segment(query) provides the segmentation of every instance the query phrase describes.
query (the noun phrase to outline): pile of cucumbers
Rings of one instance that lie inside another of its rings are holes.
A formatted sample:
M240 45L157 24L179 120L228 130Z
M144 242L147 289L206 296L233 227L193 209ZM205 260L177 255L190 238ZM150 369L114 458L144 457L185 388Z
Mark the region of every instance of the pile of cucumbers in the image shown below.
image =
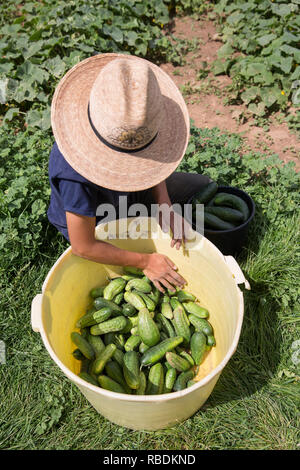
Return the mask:
M193 198L193 214L195 217L196 204L204 204L204 227L215 230L226 230L234 228L244 223L249 218L250 212L247 203L241 198L233 194L222 192L218 192L218 184L215 182L210 182Z
M163 294L154 285L138 268L126 267L123 275L110 280L106 286L91 289L91 303L86 312L76 323L77 331L71 332L71 339L76 347L72 353L75 359L81 361L79 377L94 385L115 392L140 395L152 395L179 391L194 384L198 369L208 352L216 343L212 326L208 320L209 312L198 304L195 295L178 288L174 291L168 290Z

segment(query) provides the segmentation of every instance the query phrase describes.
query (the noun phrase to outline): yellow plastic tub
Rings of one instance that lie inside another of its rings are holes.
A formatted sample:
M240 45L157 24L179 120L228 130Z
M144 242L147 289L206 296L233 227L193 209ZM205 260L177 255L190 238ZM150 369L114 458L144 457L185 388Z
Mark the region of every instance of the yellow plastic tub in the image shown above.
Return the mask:
M122 394L108 391L90 384L76 376L79 371L79 362L74 359L71 353L75 348L71 342L70 335L75 329L75 324L78 318L83 315L90 300L88 295L91 288L105 284L108 276L115 276L123 272L121 267L104 265L86 260L73 255L70 247L60 257L49 272L42 286L42 293L36 295L32 302L31 319L33 330L40 333L46 348L55 363L62 371L81 391L94 408L102 415L114 423L135 430L155 430L171 426L186 419L195 413L204 403L211 393L222 371L236 350L243 320L243 295L237 284L244 283L248 289L249 285L235 260L230 256L224 257L214 245L202 236L197 235L198 239L193 249L188 250L171 248L169 235L163 234L157 226L156 237L149 239L126 239L123 231L118 233L118 239L108 241L116 246L138 252L159 252L169 256L177 266L180 273L188 282L186 288L200 299L201 305L209 310L211 322L215 331L216 347L212 348L200 368L198 383L182 391L152 396L139 396ZM105 227L97 226L96 237L100 239ZM149 230L148 221L151 219L145 219L144 234ZM133 219L126 219L126 224L131 223Z

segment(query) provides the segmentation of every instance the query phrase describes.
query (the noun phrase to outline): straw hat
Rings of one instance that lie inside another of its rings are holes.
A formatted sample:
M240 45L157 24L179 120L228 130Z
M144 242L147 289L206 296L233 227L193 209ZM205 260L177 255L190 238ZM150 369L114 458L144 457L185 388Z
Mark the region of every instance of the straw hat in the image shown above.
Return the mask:
M51 108L51 120L54 136L60 150L69 164L80 174L95 184L117 191L138 191L152 187L164 180L175 170L183 157L189 140L189 117L187 107L179 90L170 77L157 66L146 60L132 55L112 53L96 55L82 61L69 70L59 83L55 91Z

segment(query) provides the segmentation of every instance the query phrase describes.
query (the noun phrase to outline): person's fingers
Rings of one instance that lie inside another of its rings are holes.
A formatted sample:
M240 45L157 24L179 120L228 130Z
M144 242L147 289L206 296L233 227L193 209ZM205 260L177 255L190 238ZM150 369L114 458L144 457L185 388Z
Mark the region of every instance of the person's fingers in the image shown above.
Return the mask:
M165 259L167 263L173 270L177 270L178 269L176 265L166 256L165 255Z
M175 271L171 271L168 273L168 277L169 275L173 281L174 284L175 282L175 285L182 286L186 284L186 282L184 278L176 272Z
M170 291L175 291L175 289L173 285L164 277L165 278L160 279L160 283L168 289L172 290Z
M160 292L165 293L165 289L162 287L158 281L152 281L155 286Z

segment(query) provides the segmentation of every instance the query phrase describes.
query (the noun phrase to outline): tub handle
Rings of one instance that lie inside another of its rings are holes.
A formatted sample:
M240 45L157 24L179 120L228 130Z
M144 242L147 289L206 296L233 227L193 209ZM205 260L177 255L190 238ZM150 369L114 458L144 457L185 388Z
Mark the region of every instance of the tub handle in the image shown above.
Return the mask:
M43 295L44 294L38 294L33 298L31 306L31 324L33 331L38 332L40 332L41 310L41 306Z
M248 281L245 277L240 267L237 262L233 256L224 256L225 261L231 272L237 284L240 284L244 283L246 289L249 290L251 289L250 285Z

